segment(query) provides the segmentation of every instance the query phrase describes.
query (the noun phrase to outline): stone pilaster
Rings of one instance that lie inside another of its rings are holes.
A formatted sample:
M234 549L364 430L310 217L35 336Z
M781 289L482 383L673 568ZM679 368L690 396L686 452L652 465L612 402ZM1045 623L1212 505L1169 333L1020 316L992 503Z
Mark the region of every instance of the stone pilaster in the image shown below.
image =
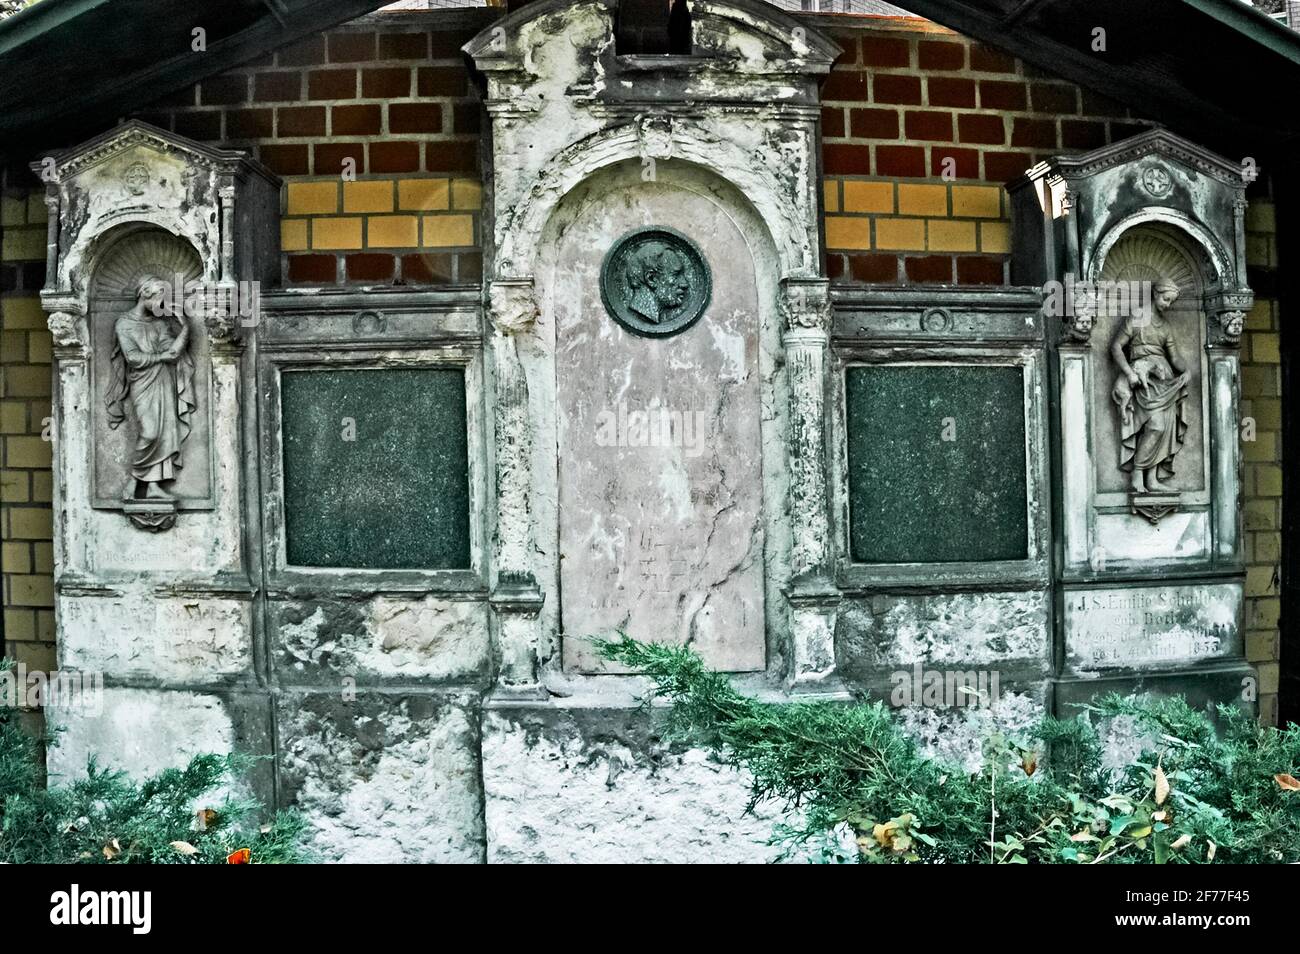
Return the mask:
M538 315L532 278L493 282L488 293L492 327L491 346L495 384L495 449L497 506L494 545L494 582L490 599L495 612L497 644L500 660L496 695L511 698L546 698L538 670L539 620L542 597L533 568L532 485L531 462L533 428L526 374L518 353L517 336L529 332Z
M828 509L828 481L826 452L825 369L831 313L828 282L823 279L787 279L782 282L781 308L785 323L783 338L790 393L789 435L791 548L792 578L785 592L791 608L791 652L789 682L795 692L840 692L835 672L834 627L840 596L833 577Z

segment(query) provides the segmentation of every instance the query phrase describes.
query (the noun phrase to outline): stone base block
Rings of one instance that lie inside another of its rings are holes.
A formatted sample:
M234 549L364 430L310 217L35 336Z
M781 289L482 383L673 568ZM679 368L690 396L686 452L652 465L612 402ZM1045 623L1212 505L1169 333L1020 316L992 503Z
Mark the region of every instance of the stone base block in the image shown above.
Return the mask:
M483 822L478 765L478 724L471 695L438 696L421 694L365 692L354 698L336 693L289 693L279 697L278 723L282 803L302 810L310 826L310 845L321 861L365 863L473 863L483 861Z
M487 708L483 715L482 750L488 861L502 863L734 863L771 861L780 851L767 844L779 815L761 805L754 815L744 814L749 792L745 777L699 750L671 751L656 733L653 713L636 709L577 709L552 706Z

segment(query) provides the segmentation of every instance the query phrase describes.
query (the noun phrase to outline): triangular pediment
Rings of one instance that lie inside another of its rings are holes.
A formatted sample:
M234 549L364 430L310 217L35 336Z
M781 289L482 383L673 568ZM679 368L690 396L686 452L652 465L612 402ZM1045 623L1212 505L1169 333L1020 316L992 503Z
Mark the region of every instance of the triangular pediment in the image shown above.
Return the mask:
M1168 163L1182 167L1188 171L1211 176L1228 184L1240 185L1243 180L1242 163L1231 161L1193 142L1162 128L1157 128L1083 154L1052 159L1046 164L1068 179L1084 178L1106 170L1132 164L1155 156Z

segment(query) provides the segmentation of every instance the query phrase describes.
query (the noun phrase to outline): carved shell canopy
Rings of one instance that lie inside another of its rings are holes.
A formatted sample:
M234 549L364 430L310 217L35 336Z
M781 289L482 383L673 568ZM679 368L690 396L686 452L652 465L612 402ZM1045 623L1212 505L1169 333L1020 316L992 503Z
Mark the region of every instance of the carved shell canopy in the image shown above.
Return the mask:
M1180 290L1180 297L1200 296L1201 280L1190 258L1173 240L1151 229L1134 229L1119 239L1106 257L1101 273L1102 281L1131 282L1170 280L1177 284Z
M148 275L169 282L173 281L176 274L183 275L183 283L201 278L202 270L199 255L186 241L158 228L150 228L129 233L111 244L105 251L95 271L90 290L93 299L122 298L134 300L140 281Z

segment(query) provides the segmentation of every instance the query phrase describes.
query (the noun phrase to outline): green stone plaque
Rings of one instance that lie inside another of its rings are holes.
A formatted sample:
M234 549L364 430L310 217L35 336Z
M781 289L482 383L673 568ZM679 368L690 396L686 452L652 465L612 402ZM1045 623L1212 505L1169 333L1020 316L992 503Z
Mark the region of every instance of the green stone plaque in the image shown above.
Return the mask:
M1023 371L1019 366L865 365L848 368L846 384L850 513L850 546L853 562L878 564L964 562L1027 559L1028 531Z
M285 530L288 565L377 569L449 569L470 567L468 445L464 370L457 368L405 368L401 369L296 370L283 372L281 386Z
M701 317L710 302L712 286L708 264L697 245L683 234L667 227L651 227L636 230L620 238L608 252L602 264L601 279L602 300L611 316L630 332L647 337L667 337L687 329Z

